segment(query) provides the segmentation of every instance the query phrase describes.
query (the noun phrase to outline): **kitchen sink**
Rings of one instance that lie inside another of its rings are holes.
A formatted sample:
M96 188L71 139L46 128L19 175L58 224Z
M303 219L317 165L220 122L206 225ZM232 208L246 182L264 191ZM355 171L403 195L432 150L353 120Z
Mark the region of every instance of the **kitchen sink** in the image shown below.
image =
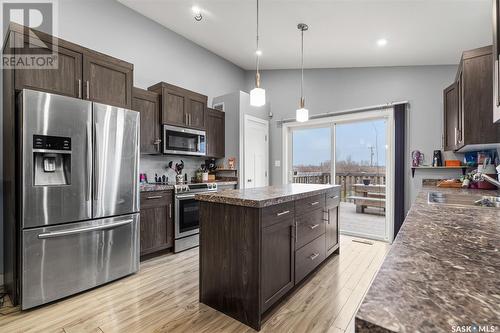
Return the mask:
M440 192L428 192L428 204L435 204L457 206L475 206L496 208L500 208L500 196L480 196L455 194L451 194Z

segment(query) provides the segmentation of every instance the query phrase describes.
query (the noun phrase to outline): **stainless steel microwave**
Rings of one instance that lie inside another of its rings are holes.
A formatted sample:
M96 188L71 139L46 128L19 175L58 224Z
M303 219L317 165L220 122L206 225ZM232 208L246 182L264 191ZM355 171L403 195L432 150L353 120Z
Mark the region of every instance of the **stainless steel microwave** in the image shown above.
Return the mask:
M173 126L167 125L163 125L163 153L168 154L187 155L202 156L206 156L206 132L201 130L197 130Z

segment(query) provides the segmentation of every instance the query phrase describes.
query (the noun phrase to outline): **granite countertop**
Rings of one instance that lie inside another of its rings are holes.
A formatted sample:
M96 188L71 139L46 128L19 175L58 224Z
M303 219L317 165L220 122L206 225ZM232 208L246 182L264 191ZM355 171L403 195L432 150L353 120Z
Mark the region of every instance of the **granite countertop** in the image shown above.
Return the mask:
M491 325L500 327L500 209L480 207L447 206L427 203L427 193L431 191L445 192L448 196L462 197L467 195L472 200L483 195L498 195L499 192L427 187L420 192L386 258L371 286L356 316L356 332L452 332L455 325Z
M340 186L337 185L302 184L288 184L286 185L261 187L259 188L246 189L226 190L219 192L205 193L196 195L196 199L202 201L228 204L241 206L261 208L310 196L324 193L329 190Z
M174 184L153 184L149 183L147 184L140 184L140 192L144 192L159 191L173 190L174 188ZM217 181L217 180L214 182L221 186L228 185L237 185L237 181Z

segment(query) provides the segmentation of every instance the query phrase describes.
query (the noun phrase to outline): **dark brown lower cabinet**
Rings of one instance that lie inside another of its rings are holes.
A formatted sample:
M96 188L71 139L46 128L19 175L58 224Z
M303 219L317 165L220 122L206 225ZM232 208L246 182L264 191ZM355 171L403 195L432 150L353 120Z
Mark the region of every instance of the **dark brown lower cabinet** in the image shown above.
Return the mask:
M156 191L152 192L141 192L140 227L140 256L147 255L173 247L173 210L172 191Z
M266 317L272 307L275 306L313 272L330 255L339 250L338 223L339 186L331 190L315 195L262 208L258 208L200 201L200 302L226 314L255 329L260 330L262 319Z
M339 247L339 215L340 195L336 191L330 192L332 193L327 193L326 200L326 207L325 211L326 215L325 233L326 249L326 255L328 256L335 252Z
M262 229L262 290L261 307L264 312L267 309L290 290L294 285L294 270L295 260L294 237L293 233L294 223L293 214L289 217L278 223Z

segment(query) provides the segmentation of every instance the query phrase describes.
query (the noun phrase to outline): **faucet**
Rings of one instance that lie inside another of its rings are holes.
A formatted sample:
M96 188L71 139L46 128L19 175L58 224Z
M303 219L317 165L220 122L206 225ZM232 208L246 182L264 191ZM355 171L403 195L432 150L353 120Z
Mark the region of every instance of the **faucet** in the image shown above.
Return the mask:
M500 189L500 182L489 176L485 174L478 172L473 177L474 181L486 181L496 186Z

